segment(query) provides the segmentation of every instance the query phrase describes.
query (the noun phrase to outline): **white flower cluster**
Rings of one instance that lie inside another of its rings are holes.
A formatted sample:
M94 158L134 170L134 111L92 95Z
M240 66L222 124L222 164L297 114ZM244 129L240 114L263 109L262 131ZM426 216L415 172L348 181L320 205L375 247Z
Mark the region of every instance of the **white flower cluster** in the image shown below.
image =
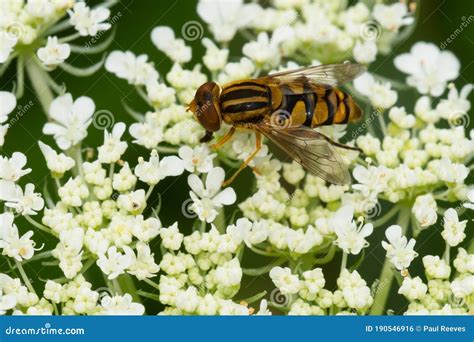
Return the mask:
M351 272L345 269L341 273L337 280L337 289L334 291L330 291L324 288L326 282L321 268L316 268L312 270L304 271L300 276L293 274L290 268L275 267L270 272L270 277L280 293L274 296L278 304L284 304L289 306L289 315L314 315L337 314L345 315L357 313L362 314L366 313L373 303L373 298L370 289L357 271ZM279 296L283 296L284 300Z
M388 53L404 29L413 22L414 8L401 2L368 6L363 1L347 7L347 1L297 0L276 0L264 5L236 0L200 0L196 9L215 39L201 38L206 51L200 64L188 66L193 56L185 26L180 32L160 25L151 32L152 43L174 63L166 74L159 73L147 54L136 55L131 51L111 51L105 61L105 70L133 85L150 109L142 114L127 104L125 109L136 121L128 127L120 121L106 126L102 144L96 148L84 148L84 140L100 118L92 98L61 92L48 106L49 122L44 125L43 133L54 140L59 150L41 141L39 146L54 183L40 196L32 183L22 183L31 170L26 168L26 156L19 152L0 156L0 200L6 209L0 216L0 251L14 262L11 270L0 276L0 314L145 314L142 297L159 303L161 314L236 315L284 313L299 315L386 313L387 283L373 292L358 267L364 260L367 246L377 246L375 229L385 229L386 241L381 242L389 266L401 284L398 292L409 301L407 313L464 314L473 309L474 259L466 243L472 235L462 214L474 208L474 190L468 180L474 153L474 133L467 128L471 84L459 90L451 83L459 77L460 64L455 56L428 43L416 43L409 53L395 57L395 66L408 76L407 86L368 72L347 85L357 102L374 110L364 112L368 130L352 132L351 144L361 148L363 154L337 149L355 179L353 186L329 185L296 163L278 160L265 143L249 165L246 185L237 190L223 186L228 168L235 168L255 151L256 139L252 133L238 132L218 151L200 141L205 131L186 108L198 87L210 79L220 84L311 64L338 62L350 57L365 65L374 61L379 53ZM34 37L30 43L43 41L37 55L48 70L63 63L72 50L68 42L80 36L92 36L109 28L110 11L102 6L90 8L83 2L63 1L29 2L7 6L26 28L47 18L54 24L67 12L75 32L72 37ZM186 199L172 214L174 225L162 224L160 209L161 184L186 173ZM422 229L433 229L442 224L441 236L446 244L445 255L421 255L425 274L411 276L407 270L418 255ZM61 270L63 277L32 286L25 265L44 259ZM241 290L250 278L267 274L277 288L265 299L265 291L243 300ZM14 95L0 91L0 147L9 128L8 117L17 104ZM336 285L330 290L325 278L331 279L324 266L342 254ZM422 95L412 107L396 105L407 87L414 87ZM346 136L346 125L318 129L336 141ZM1 43L6 62L16 57L15 44ZM136 160L126 159L131 142L142 147ZM104 277L105 287L88 279L90 268ZM248 268L246 264L250 258L265 259L265 266ZM240 32L247 41L235 51L233 39ZM9 39L12 26L0 26L0 39ZM216 136L222 137L230 127L224 124ZM24 232L17 215L30 224ZM374 130L374 119L379 125L383 135ZM229 55L242 57L229 62ZM449 258L455 246L456 258Z

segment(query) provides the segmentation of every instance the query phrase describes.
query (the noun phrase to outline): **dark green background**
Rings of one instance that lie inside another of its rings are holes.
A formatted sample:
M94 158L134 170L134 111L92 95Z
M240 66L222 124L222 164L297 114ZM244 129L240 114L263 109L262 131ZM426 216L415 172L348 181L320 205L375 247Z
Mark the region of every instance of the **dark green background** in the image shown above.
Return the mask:
M150 32L156 25L167 25L173 28L178 37L181 33L181 27L190 20L200 20L196 13L196 1L178 0L135 0L121 2L112 9L112 16L119 12L123 15L117 23L117 33L113 43L109 50L129 50L137 54L148 54L163 78L172 65L155 47L150 41ZM422 0L421 5L421 14L415 32L411 37L394 48L390 56L380 57L372 67L377 69L379 74L404 81L404 76L395 70L392 60L395 55L408 51L416 41L427 41L439 45L458 28L464 18L474 14L474 2L463 0L447 1ZM125 101L134 108L144 112L149 109L128 83L102 69L91 77L79 78L71 76L59 70L52 72L52 77L60 83L64 82L74 98L84 95L90 96L96 102L97 110L106 109L114 113L115 121L133 122L125 112L121 102ZM18 104L23 105L32 100L35 104L8 132L3 154L9 155L14 151L21 151L28 155L28 165L34 171L23 178L22 182L34 182L40 190L48 179L48 172L37 144L38 138L54 147L53 138L42 136L41 130L46 118L27 81L27 88L25 94ZM175 184L174 180L161 182L157 188L163 199L160 217L165 227L178 219L181 229L190 230L190 221L176 215L181 213L181 204L189 196L185 177L180 177ZM458 88L465 84L474 82L473 50L474 46L474 22L446 48L456 54L462 65L462 75L456 82ZM370 284L378 276L381 266L377 260L384 260L384 251L379 243L383 236L383 230L378 230L370 238L371 246L367 249L368 254L360 268L361 273ZM417 244L419 254L442 254L444 246L439 235L427 243L423 242L432 232L420 234ZM268 279L262 277L243 289L238 298L243 298L272 287ZM26 266L27 273L41 269L41 278L52 278L60 276L56 267L43 268L38 264L34 263ZM239 196L238 202L242 201L251 185L248 170L246 176L240 177L234 184ZM336 256L334 262L325 266L325 275L329 278L328 288L334 287L334 280L339 270L340 256ZM86 66L98 61L100 56L82 56L72 55L68 61L72 64ZM96 146L102 142L102 132L91 126L85 146ZM413 110L414 92L399 93L399 103L407 106L408 111ZM131 161L136 160L139 155L145 155L146 151L134 145L130 144L125 160ZM2 79L1 88L6 91L12 89L12 80L15 74L15 69L11 67ZM193 59L189 66L198 61L204 50L199 40L187 43L193 48ZM398 312L407 305L401 296L393 295L389 305ZM240 37L231 46L231 59L239 59L241 55L240 47L243 41ZM247 254L244 258L246 264L264 265L266 261ZM101 281L99 271L92 269L87 275ZM150 302L148 313L158 312L159 308ZM25 222L18 220L22 232L30 228ZM137 283L137 287L152 291L142 283ZM420 257L415 264L415 269L420 270ZM42 284L36 282L35 286L42 289ZM234 208L228 208L227 214L231 214ZM54 245L56 241L47 241L48 245ZM440 223L432 229L440 230ZM205 31L203 36L210 36L209 32ZM35 239L41 244L36 233ZM2 270L7 265L3 261ZM350 257L349 264L355 261Z

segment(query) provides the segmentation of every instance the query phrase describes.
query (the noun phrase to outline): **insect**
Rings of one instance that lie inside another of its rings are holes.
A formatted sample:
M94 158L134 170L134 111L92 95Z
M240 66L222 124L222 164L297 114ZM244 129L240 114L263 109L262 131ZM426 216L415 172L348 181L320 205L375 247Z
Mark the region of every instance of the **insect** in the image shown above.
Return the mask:
M207 132L200 142L207 142L213 139L213 134L221 128L222 122L231 125L230 130L217 142L210 147L219 148L231 138L237 129L252 130L256 135L256 147L231 178L224 182L224 186L230 184L258 153L261 148L263 135L284 151L288 156L299 163L310 172L333 184L350 184L351 178L347 168L334 147L357 150L356 148L340 144L313 129L321 126L337 124L344 124L360 119L362 111L351 96L337 87L357 77L365 68L359 64L343 63L306 67L277 73L255 79L236 81L221 86L214 82L208 82L200 86L188 108Z

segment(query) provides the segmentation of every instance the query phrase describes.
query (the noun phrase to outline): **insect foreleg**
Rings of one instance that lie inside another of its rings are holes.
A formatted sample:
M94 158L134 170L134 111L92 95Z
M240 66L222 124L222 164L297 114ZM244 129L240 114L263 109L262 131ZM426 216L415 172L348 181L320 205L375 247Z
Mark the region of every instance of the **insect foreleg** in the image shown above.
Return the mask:
M231 128L219 141L214 144L211 145L212 150L213 149L217 149L224 145L227 141L229 141L234 134L236 130L236 128L235 127L231 127Z
M223 183L223 187L227 186L235 180L239 173L247 167L249 163L253 160L260 150L262 146L262 137L260 133L255 133L256 135L256 147L255 149L249 156L240 166L238 170L227 180Z

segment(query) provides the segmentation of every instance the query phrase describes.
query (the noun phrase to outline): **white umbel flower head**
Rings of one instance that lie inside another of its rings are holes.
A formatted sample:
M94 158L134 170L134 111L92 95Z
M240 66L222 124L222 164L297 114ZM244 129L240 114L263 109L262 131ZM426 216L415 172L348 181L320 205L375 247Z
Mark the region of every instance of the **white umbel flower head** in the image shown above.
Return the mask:
M131 84L136 85L145 85L150 82L157 81L159 76L157 71L154 68L152 64L148 62L148 56L144 54L136 56L130 51L123 52L121 51L112 51L108 56L105 63L105 69L120 78L125 79Z
M76 145L82 141L87 135L87 130L92 121L92 117L95 109L95 105L91 98L83 96L73 101L72 95L68 93L55 99L51 104L49 111L50 116L55 122L45 124L43 128L43 133L49 135L53 135L59 147L64 150Z
M40 141L39 142L39 147L45 158L48 168L53 174L55 176L61 177L63 174L71 169L75 166L75 162L73 158L69 157L62 153L57 153L54 149Z
M378 108L389 108L395 104L397 100L398 96L396 91L392 90L390 82L381 83L375 80L373 76L369 73L365 73L360 76L354 80L354 86L357 91L364 96L368 97L373 107Z
M188 183L192 191L190 191L190 196L194 203L191 205L191 209L196 213L201 221L205 221L209 223L214 221L218 213L216 209L220 208L224 205L232 205L236 200L236 195L234 190L229 187L221 191L222 184L225 178L225 173L223 169L219 167L211 169L207 175L205 185L197 175L193 174L188 176Z
M14 109L17 103L15 95L9 92L5 91L0 91L0 124L4 123L8 120L8 116Z
M38 57L46 67L54 67L63 62L70 56L70 48L69 44L65 43L66 44L60 44L57 37L48 37L46 46L39 49L37 53Z
M13 223L14 217L12 213L4 213L0 215L0 249L2 249L2 255L5 255L15 259L20 262L29 259L33 256L35 243L31 238L33 235L33 231L29 231L20 237L17 226Z
M184 172L184 168L183 161L179 158L175 156L167 156L160 160L158 154L156 150L152 150L149 161L145 161L140 156L139 160L139 164L135 168L135 175L142 181L150 185L155 185L161 180L167 177L172 176L176 176L180 175Z
M103 7L98 7L94 9L90 9L85 2L76 2L72 10L68 10L70 18L70 22L79 33L82 36L94 36L100 31L105 31L111 28L111 24L104 22L109 18L110 14L110 9Z
M108 247L107 253L100 254L98 259L97 264L103 273L107 275L108 279L115 279L119 275L124 273L126 269L132 265L134 258L134 254L132 250L128 247L124 245L124 252L126 253L121 253L118 251L116 246Z
M300 281L297 275L292 274L290 268L286 267L285 268L279 267L273 267L270 272L269 275L276 287L280 290L282 294L293 294L297 293L300 289Z
M373 225L361 223L358 228L356 222L353 221L354 211L353 207L349 206L344 206L337 211L331 219L330 225L332 225L337 237L337 239L333 242L342 249L346 253L357 255L363 248L368 246L368 242L364 239L373 233Z
M414 204L412 208L412 212L415 216L421 227L421 228L425 228L430 226L437 222L437 205L435 200L432 194L422 195L417 197Z
M428 287L423 282L420 277L411 278L406 276L403 281L401 286L398 291L398 293L404 295L408 299L412 301L414 300L421 299L426 295Z
M158 26L153 29L151 33L151 39L156 48L166 54L169 58L175 62L180 63L185 63L191 60L192 55L192 51L190 47L186 46L184 40L176 38L174 32L170 27L164 26Z
M112 297L108 295L102 298L100 306L101 307L100 314L103 315L142 315L145 313L145 309L143 305L139 303L134 303L131 294L126 294L122 296L118 295Z
M440 96L446 89L447 82L455 79L459 76L460 66L459 61L453 53L449 51L441 51L435 44L423 42L418 42L412 46L410 53L401 54L394 59L395 66L401 71L409 75L407 79L407 83L412 86L417 88L418 92L422 94L430 94L433 96Z
M98 160L102 163L113 163L117 162L126 150L129 145L125 142L120 140L122 137L126 129L126 125L120 121L119 123L115 124L110 134L107 130L104 130L104 142L102 146L98 147Z
M467 224L467 220L460 221L457 213L455 209L450 208L444 213L443 222L444 220L443 226L444 228L441 234L442 236L449 245L453 247L456 246L463 241L466 236L465 232L464 232Z
M217 154L213 153L211 154L208 145L201 145L193 148L187 146L183 146L180 148L178 153L184 164L184 168L189 172L194 173L192 172L207 173L212 169L213 165L213 160Z
M372 14L374 18L379 22L382 27L390 31L395 32L399 30L401 26L408 25L414 22L414 18L409 16L408 9L406 3L394 3L389 5L379 4L375 4Z
M3 180L11 182L15 182L25 175L31 173L31 168L23 169L27 162L27 158L23 153L19 152L14 152L10 158L0 156L0 180Z
M387 252L387 258L389 258L392 264L399 270L407 269L412 261L419 254L414 251L414 247L416 242L414 238L407 241L407 237L403 236L401 227L397 225L392 225L385 230L385 235L389 243L382 241L382 246Z
M4 204L8 207L12 208L19 214L24 216L27 215L36 215L38 211L42 210L44 206L44 201L39 193L34 193L34 184L28 183L25 187L24 193L19 186L17 189L20 190L11 198Z

